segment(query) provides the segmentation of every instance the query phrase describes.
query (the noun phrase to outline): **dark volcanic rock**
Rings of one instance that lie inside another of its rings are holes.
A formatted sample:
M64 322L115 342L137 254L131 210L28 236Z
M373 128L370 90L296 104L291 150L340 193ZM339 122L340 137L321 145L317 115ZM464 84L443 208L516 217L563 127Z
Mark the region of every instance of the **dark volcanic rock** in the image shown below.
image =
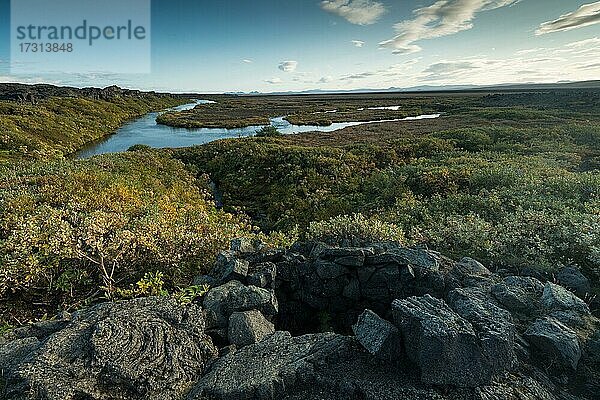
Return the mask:
M332 334L309 335L293 338L287 332L277 332L257 344L243 348L216 361L207 374L200 381L188 398L193 399L269 399L280 398L284 395L315 381L314 363L325 360L329 357L340 357L347 353L351 342L350 338Z
M589 314L590 312L588 305L574 294L561 286L547 282L543 290L542 301L543 305L547 310L554 311L575 311L584 314Z
M265 262L252 267L247 278L247 284L263 288L273 288L277 275L277 265L271 262Z
M240 311L259 310L264 316L272 316L278 313L278 302L273 291L268 290L252 286L245 286L237 281L230 281L230 282L210 290L205 297L203 303L208 315L208 322L209 328L218 327L225 328L230 316L233 312Z
M578 338L575 332L565 325L555 319L546 317L535 321L527 330L524 335L527 340L535 347L541 358L547 362L549 366L556 366L560 369L575 370L581 357L581 351Z
M395 322L402 332L405 346L408 357L421 368L421 378L424 383L442 385L455 385L461 387L473 387L489 383L491 379L490 370L479 346L478 338L471 324L456 313L442 300L427 295L420 298L413 297L403 300L395 300L392 305Z
M394 362L400 358L402 347L400 333L396 327L391 323L381 318L376 314L368 309L359 316L357 323L353 327L353 331L357 339L368 352L385 361Z
M510 313L493 303L487 293L480 289L474 288L467 288L463 289L456 289L448 295L448 304L462 317L471 323L478 336L483 357L482 370L484 376L493 376L513 367L516 361L514 352L516 331Z
M509 311L528 314L534 313L540 309L541 305L540 299L543 293L544 285L535 278L529 277L509 276L499 283L491 287L491 292L498 302Z
M180 399L183 394L199 377L207 364L217 353L209 337L204 334L204 324L200 307L196 306L182 307L174 300L167 298L146 298L122 302L101 304L76 314L66 326L44 338L26 338L16 353L13 343L6 344L0 351L0 361L8 349L13 349L11 363L3 365L3 374L6 381L6 399L38 399L61 400L90 399Z
M566 267L559 271L556 277L558 281L561 285L574 291L577 295L582 296L590 292L590 283L589 279L582 274L580 270L574 267L570 266Z
M252 311L239 312L235 312L229 317L228 332L228 338L230 343L235 345L239 348L248 345L259 342L266 336L274 332L274 325L265 318L259 311L251 310Z

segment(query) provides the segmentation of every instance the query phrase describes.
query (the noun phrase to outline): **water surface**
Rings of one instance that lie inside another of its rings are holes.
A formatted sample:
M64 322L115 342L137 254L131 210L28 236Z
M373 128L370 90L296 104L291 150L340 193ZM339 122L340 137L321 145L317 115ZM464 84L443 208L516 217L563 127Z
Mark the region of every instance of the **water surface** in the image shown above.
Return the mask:
M76 153L75 158L88 158L96 155L126 151L130 147L137 144L142 144L157 148L168 148L189 147L222 139L253 136L262 126L254 126L233 129L215 128L198 128L192 129L171 127L164 125L156 124L156 118L161 113L149 113L143 117L125 124L114 134L96 142L91 143ZM331 132L348 127L374 123L438 118L441 114L432 114L400 119L360 122L348 122L334 123L328 126L294 125L285 120L283 116L271 119L271 124L284 134L292 134L315 131L324 132ZM172 108L168 111L182 111L192 109L198 105L212 103L206 100L197 100L196 102Z

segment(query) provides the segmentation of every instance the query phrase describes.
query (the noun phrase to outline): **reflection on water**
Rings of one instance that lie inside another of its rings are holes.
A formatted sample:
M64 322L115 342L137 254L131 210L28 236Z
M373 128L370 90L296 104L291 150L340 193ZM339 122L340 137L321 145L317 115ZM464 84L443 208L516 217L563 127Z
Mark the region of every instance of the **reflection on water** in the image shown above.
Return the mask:
M75 154L75 158L87 158L100 154L122 152L136 144L142 144L157 148L167 148L188 147L226 138L235 138L252 136L263 126L254 126L243 128L230 129L216 128L201 128L195 129L177 128L156 124L156 118L160 113L150 113L145 116L134 121L127 123L114 134L100 141L90 144ZM328 126L300 126L291 124L282 117L271 119L271 124L284 134L291 134L315 131L330 132L347 127L382 122L388 122L437 118L441 114L433 114L392 120L361 122L352 122L334 123ZM199 100L193 103L180 106L170 109L174 111L182 111L192 109L197 105L212 103L212 101Z

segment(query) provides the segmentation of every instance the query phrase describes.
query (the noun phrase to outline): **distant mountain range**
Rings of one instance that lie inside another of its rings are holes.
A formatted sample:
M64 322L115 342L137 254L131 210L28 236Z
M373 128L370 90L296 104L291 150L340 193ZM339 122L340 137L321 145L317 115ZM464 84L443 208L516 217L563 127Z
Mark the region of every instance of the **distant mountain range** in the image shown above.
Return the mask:
M592 81L580 81L578 82L566 81L554 83L511 83L495 85L445 85L439 86L425 85L406 88L391 87L386 89L371 89L367 88L348 90L323 90L319 89L300 91L274 92L266 93L256 92L229 92L224 94L243 95L259 95L263 94L274 95L300 95L304 94L308 95L331 94L390 93L438 92L457 91L477 91L504 90L508 91L517 90L542 90L565 89L600 89L600 80L594 80Z

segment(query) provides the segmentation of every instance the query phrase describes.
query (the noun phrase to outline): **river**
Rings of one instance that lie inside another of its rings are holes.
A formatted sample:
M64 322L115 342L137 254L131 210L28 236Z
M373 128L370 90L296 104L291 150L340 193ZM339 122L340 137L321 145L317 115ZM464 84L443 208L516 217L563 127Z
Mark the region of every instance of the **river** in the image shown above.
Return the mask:
M157 124L156 119L159 114L155 112L125 124L115 133L103 139L89 144L75 154L76 158L87 158L97 155L109 153L123 152L135 144L142 144L157 148L168 148L189 147L227 138L236 138L252 136L263 126L252 126L244 128L229 129L219 128L198 128L194 129L169 127L169 126ZM334 123L328 126L296 125L291 124L282 117L272 118L271 125L276 127L282 134L292 134L315 131L324 132L331 132L347 127L382 122L387 122L438 118L441 114L432 114L391 120L360 122L350 122ZM212 102L205 100L197 100L196 102L172 108L167 111L179 111L190 110L200 104L207 104Z

